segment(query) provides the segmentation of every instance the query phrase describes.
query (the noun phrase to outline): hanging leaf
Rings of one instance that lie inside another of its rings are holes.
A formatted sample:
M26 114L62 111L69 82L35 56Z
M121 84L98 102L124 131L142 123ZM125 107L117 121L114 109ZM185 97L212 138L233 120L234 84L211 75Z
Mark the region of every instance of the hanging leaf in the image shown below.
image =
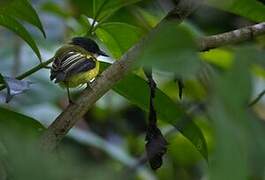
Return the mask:
M29 45L33 50L39 59L41 60L41 56L38 48L35 42L29 33L23 26L23 25L18 22L17 20L10 16L6 15L1 15L0 13L0 25L1 25L11 30L18 35L29 44Z
M43 26L37 13L30 3L26 0L12 0L8 3L3 4L5 5L0 6L0 14L10 16L18 19L23 20L37 27L42 33L45 38L46 36Z
M157 87L156 92L156 97L154 101L154 104L156 108L158 119L166 122L171 124L179 130L195 147L206 160L208 159L208 152L206 142L204 138L203 134L198 126L189 118L187 118L185 111L181 106L177 104L161 91ZM133 104L137 105L139 107L148 112L149 108L149 88L147 82L142 78L138 76L131 73L125 77L114 86L113 90L128 100ZM104 69L108 67L108 63L101 63L101 68Z

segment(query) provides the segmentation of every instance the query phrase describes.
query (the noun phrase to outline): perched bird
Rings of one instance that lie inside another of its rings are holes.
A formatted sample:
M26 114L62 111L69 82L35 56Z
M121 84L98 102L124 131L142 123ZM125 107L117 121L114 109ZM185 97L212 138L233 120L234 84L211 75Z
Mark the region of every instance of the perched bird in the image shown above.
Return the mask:
M98 55L107 56L103 51L101 51L99 47L95 41L91 39L83 37L74 37L69 44L63 46L56 51L52 65L50 75L50 80L56 82L54 83L59 83L60 86L67 88L68 99L71 104L72 102L69 89L87 83L88 83L92 80L98 75L99 71L99 63L97 60Z

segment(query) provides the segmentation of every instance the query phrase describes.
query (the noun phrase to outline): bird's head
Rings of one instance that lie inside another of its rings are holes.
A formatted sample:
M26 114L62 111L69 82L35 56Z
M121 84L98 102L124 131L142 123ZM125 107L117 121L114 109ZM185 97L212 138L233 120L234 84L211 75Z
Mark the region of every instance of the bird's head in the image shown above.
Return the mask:
M92 53L96 56L99 56L100 55L108 57L108 55L101 50L100 49L96 42L93 40L89 38L83 37L76 37L72 39L70 43L71 44L79 46L91 53Z

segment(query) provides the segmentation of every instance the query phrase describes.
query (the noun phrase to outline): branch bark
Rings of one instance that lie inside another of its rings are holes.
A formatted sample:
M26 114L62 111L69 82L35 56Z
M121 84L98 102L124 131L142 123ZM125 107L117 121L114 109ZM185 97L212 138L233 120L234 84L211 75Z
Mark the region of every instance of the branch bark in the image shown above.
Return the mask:
M197 42L198 50L201 51L205 51L222 46L238 43L253 39L254 38L258 36L263 35L265 34L265 22L264 22L250 26L242 28L232 31L216 35L214 35L206 37L199 38Z

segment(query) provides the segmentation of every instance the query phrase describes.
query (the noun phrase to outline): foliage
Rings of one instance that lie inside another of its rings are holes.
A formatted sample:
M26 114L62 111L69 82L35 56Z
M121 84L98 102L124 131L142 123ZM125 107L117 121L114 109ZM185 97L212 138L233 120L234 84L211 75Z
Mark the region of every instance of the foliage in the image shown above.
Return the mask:
M44 153L39 150L38 138L45 128L39 123L48 124L65 108L66 101L61 90L49 81L47 72L37 73L30 77L30 81L12 78L9 71L11 61L17 65L26 64L22 71L27 73L29 62L33 57L23 54L25 61L19 60L14 54L14 61L5 60L5 54L11 54L7 43L1 44L0 90L7 88L7 95L3 95L1 90L0 98L11 104L0 104L0 179L27 179L34 168L38 167L31 177L36 180L41 176L45 179L107 179L127 178L158 179L198 179L198 177L214 179L264 179L265 156L263 103L259 103L253 107L248 106L256 91L257 79L261 79L264 87L264 37L242 45L227 46L198 54L196 44L199 35L206 34L216 27L209 23L206 27L200 21L218 21L220 11L227 22L233 24L233 28L238 28L237 22L244 24L265 21L265 6L262 1L252 0L227 0L222 2L215 0L207 0L190 19L178 26L174 20L161 23L154 33L152 30L166 14L167 10L165 2L144 0L88 0L50 1L6 0L0 2L0 25L12 31L28 44L40 60L48 54L41 55L39 48L50 54L67 39L76 36L85 36L95 39L111 58L107 58L108 63L101 61L101 73L109 66L109 62L119 60L132 46L151 33L139 55L134 69L113 87L111 91L99 100L92 109L88 111L83 120L69 135L54 155ZM157 126L161 131L169 145L162 167L155 173L145 166L144 150L144 135L147 128L146 118L152 104L158 120ZM152 94L150 82L142 67L153 70L153 78L157 85L151 104L150 100ZM184 80L183 99L178 98L179 90L176 80ZM37 28L47 40L39 37L25 22ZM211 9L206 20L196 20L209 9ZM53 28L44 26L42 22L49 24L49 18L56 22ZM227 28L225 23L220 22L219 32L223 32ZM33 72L44 68L42 61ZM59 22L63 23L63 28L59 27ZM54 35L56 40L48 39ZM36 39L44 41L38 44ZM0 33L0 40L5 37ZM75 96L80 94L78 89ZM67 167L60 167L63 163Z

